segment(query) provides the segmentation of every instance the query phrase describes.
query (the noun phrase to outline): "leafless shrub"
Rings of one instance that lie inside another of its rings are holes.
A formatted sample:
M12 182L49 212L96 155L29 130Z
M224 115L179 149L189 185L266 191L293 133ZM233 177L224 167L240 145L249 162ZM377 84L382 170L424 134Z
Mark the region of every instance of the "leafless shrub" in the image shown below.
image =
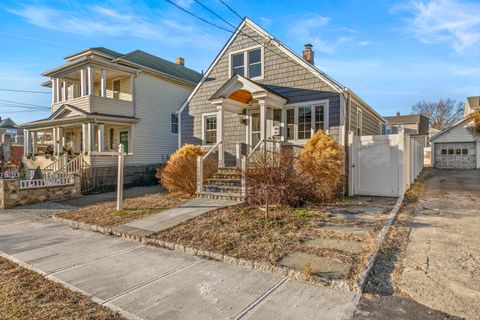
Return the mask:
M164 168L158 168L157 170L156 177L163 186L171 193L177 193L191 196L195 194L196 190L197 166L197 157L205 154L199 145L185 145L176 151L167 162ZM215 164L212 159L207 158L204 162L204 177L207 178L214 174Z

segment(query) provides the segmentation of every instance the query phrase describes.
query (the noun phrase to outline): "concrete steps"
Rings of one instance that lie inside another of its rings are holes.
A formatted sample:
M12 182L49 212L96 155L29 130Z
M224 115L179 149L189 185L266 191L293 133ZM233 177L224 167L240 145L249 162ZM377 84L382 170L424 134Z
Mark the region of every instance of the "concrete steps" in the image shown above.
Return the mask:
M211 199L228 200L242 201L243 199L241 187L241 173L238 167L220 167L211 179L206 179L204 186L203 191L197 194L198 197Z

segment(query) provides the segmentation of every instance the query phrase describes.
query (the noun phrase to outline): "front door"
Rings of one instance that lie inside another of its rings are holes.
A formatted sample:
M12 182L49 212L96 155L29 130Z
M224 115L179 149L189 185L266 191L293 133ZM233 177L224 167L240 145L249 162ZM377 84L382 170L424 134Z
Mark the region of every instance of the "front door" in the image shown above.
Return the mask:
M123 131L121 132L120 133L120 144L123 144L124 146L124 152L127 153L128 153L128 131Z
M250 140L250 144L251 148L253 148L257 145L260 140L261 136L261 129L260 112L258 111L252 111L251 114L251 125L250 136L251 134Z

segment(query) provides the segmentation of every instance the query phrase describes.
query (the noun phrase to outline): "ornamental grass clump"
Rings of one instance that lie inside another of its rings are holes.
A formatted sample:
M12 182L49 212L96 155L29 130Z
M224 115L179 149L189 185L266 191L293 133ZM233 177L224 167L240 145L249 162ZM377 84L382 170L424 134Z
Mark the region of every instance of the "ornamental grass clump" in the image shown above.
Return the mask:
M166 188L170 193L192 196L196 193L197 167L197 157L204 155L204 152L200 146L196 145L185 145L175 152L166 163L165 167L157 169L156 177L165 189ZM210 177L213 173L215 169L215 163L213 159L207 158L204 162L204 178Z
M323 202L332 200L337 194L341 180L341 170L344 159L344 154L340 146L332 137L320 129L307 142L299 157L297 169L305 181L312 200L315 202Z

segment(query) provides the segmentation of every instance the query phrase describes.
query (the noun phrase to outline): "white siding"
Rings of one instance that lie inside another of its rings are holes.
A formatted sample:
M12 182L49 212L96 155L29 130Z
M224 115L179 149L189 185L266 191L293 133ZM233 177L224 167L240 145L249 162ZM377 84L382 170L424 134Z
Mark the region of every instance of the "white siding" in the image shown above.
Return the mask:
M433 140L432 142L471 142L475 141L475 138L467 131L466 126L471 122L465 121L459 124Z
M162 79L144 74L140 74L135 80L135 96L136 116L140 121L133 126L130 150L134 155L125 159L127 164L153 164L161 162L177 149L178 138L177 134L170 134L170 113L175 113L186 99L193 89L193 86L185 86Z

